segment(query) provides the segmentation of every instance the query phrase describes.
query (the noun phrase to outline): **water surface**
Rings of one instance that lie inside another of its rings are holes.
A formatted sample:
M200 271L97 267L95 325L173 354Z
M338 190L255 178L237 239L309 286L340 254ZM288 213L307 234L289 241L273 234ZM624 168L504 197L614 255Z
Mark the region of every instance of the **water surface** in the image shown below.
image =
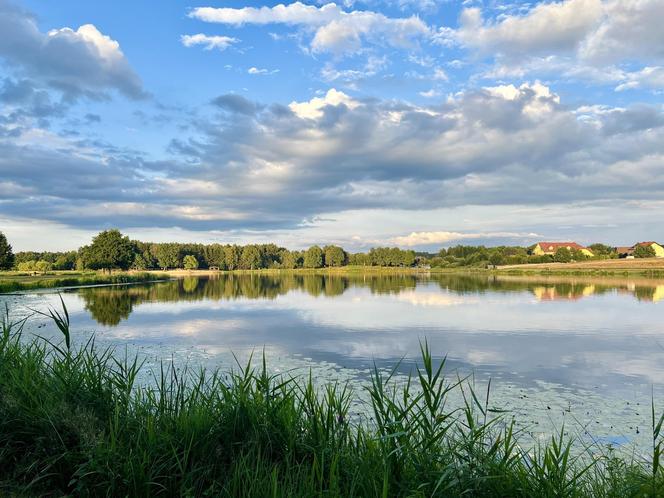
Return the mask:
M264 351L274 370L295 372L313 370L319 382L341 379L361 387L374 363L385 370L401 362L398 371L404 375L411 371L422 341L426 338L438 361L446 358L449 375L472 375L477 385L484 386L492 378L492 403L510 409L533 434L545 434L565 423L576 431L612 442L633 442L646 445L650 398L664 401L664 281L642 278L580 278L467 275L252 275L222 275L212 278L187 277L179 280L147 285L83 288L65 292L63 296L71 314L77 340L82 341L94 332L98 341L144 354L154 365L162 360L224 368L233 364L233 354L244 360L253 351ZM58 298L55 293L38 293L4 298L17 310L55 306ZM31 319L31 330L47 335L54 330L45 320Z

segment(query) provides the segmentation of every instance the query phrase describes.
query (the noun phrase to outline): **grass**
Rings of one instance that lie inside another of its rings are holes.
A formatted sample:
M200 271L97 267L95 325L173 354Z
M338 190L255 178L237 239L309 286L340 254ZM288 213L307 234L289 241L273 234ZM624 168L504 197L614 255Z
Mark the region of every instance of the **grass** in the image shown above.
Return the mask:
M444 363L435 369L427 344L423 343L421 363L407 383L396 385L392 376L374 368L369 392L371 420L362 422L348 417L353 392L349 385L330 384L318 391L312 381L271 375L264 360L256 366L250 363L231 372L194 371L163 365L146 386L137 382L142 363L110 349L97 349L93 338L78 348L71 343L69 317L63 302L63 310L48 312L63 335L63 344L21 337L26 320L13 320L7 310L0 328L0 495L31 496L116 496L395 497L655 497L664 496L664 469L661 462L664 417L657 418L654 403L652 409L652 455L627 458L600 447L579 448L561 432L545 444L523 444L506 414L490 408L489 393L476 393L466 381L444 377ZM458 389L463 391L466 406L457 409L446 405L449 393Z
M104 284L117 284L147 282L160 280L164 278L146 272L133 274L126 273L110 274L106 275L94 272L79 273L75 272L61 272L34 276L30 274L13 272L8 273L0 273L0 293L8 293L26 290L47 289Z

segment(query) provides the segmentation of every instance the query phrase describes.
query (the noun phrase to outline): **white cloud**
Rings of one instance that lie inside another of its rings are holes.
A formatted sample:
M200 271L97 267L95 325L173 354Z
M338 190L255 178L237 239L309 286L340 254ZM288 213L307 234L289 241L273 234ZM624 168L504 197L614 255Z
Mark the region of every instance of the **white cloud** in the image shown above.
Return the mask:
M264 68L250 67L247 72L252 75L266 75L275 74L279 72L279 69L269 70Z
M225 36L211 36L200 33L192 35L182 35L181 40L182 44L187 47L191 47L197 45L203 45L205 50L217 49L221 51L225 50L230 46L240 41L236 38Z
M444 70L440 68L436 68L433 73L432 78L434 80L444 81L448 81L448 77Z
M117 41L102 33L92 24L85 24L76 29L65 27L42 33L31 15L9 3L0 3L0 57L4 58L11 66L20 67L24 73L48 86L58 89L73 97L84 95L100 96L106 90L115 89L132 98L141 98L145 96L140 79L130 66Z
M609 63L627 59L646 61L664 61L664 31L661 26L664 18L664 2L660 0L610 0L603 3L604 9L602 21L584 40L580 48L580 55L583 59L599 63Z
M559 96L551 92L550 88L537 81L531 84L525 83L518 88L513 85L501 85L493 87L486 87L483 89L491 95L512 101L523 98L527 99L528 103L523 108L523 113L533 118L550 113L556 105L560 103Z
M322 79L329 82L339 80L347 82L352 82L374 76L388 65L387 57L369 56L364 66L359 69L340 69L330 62L326 63L321 72Z
M422 91L418 94L426 98L432 98L437 97L441 95L440 91L439 91L435 89L431 89L427 91Z
M660 0L564 0L556 2L538 4L526 12L500 16L495 21L485 20L480 8L469 8L462 11L459 30L454 33L454 38L466 46L494 59L498 66L485 73L485 77L517 76L522 77L528 74L555 74L569 78L590 80L601 83L617 83L619 90L630 88L662 88L661 80L656 73L664 58L664 32L660 25L664 15L664 2ZM623 63L642 64L641 68L629 74L620 68Z
M480 8L470 8L463 11L461 17L461 27L457 35L463 43L481 50L511 54L535 54L574 50L601 18L602 14L602 0L567 0L562 2L540 3L523 16L515 15L506 16L496 23L485 23Z
M467 233L444 231L433 231L431 232L413 232L406 236L402 236L393 238L389 242L398 246L414 247L418 246L441 245L455 241L503 238L514 239L530 239L540 237L534 233L497 232L479 233Z
M320 7L295 2L288 5L279 4L273 7L216 8L210 7L199 7L192 10L188 16L204 21L239 26L250 24L264 25L269 24L283 24L302 27L314 32L310 47L313 52L332 52L340 55L346 52L358 52L366 41L381 43L400 48L412 46L419 38L430 36L430 30L422 20L414 16L407 18L390 18L380 13L369 11L354 11L346 12L334 3L326 4Z
M69 28L54 29L48 32L48 36L50 40L58 41L64 39L71 43L81 42L85 43L94 48L101 60L110 65L116 64L122 61L124 57L118 42L103 34L92 24L81 25L76 31Z
M616 87L616 91L621 91L631 89L647 88L658 89L664 88L664 67L659 66L657 67L646 67L639 71L624 74L624 82L620 84Z
M320 118L323 114L323 109L328 106L336 107L343 104L350 109L355 109L360 103L342 92L332 88L326 94L323 98L315 97L309 101L301 102L291 102L288 107L298 116L302 118L315 119Z
M229 8L199 7L192 9L188 16L207 22L227 24L240 26L246 24L257 24L261 25L279 23L295 25L323 25L339 18L343 11L333 3L327 4L320 7L304 4L300 2L295 2L289 5L279 4L273 7L264 6L259 8L252 7L236 8Z
M118 226L184 227L190 230L264 230L268 227L294 227L304 219L323 213L402 210L399 224L387 219L380 234L371 226L344 225L348 234L361 234L363 239L388 240L401 235L403 244L441 240L440 226L455 234L508 234L527 234L541 226L567 225L579 202L604 206L603 218L620 204L620 219L637 220L644 209L628 205L636 200L653 210L648 224L662 208L652 203L664 197L664 178L660 173L664 154L664 109L657 105L573 108L543 83L532 82L519 85L499 85L457 93L428 107L394 99L356 98L335 88L302 102L258 104L238 95L220 96L211 103L218 111L196 119L191 128L177 136L179 150L186 150L187 162L176 156L157 161L78 140L48 140L45 134L24 134L20 139L0 136L0 187L11 194L2 201L3 216L41 217L86 227L102 227L110 215ZM434 209L471 205L484 205L484 212L470 225L463 209L449 210L446 219L422 214ZM504 205L528 205L519 213L506 213ZM529 220L526 226L506 225L501 219ZM551 211L550 205L567 205L564 216ZM493 209L493 225L480 224ZM589 221L602 222L599 215Z

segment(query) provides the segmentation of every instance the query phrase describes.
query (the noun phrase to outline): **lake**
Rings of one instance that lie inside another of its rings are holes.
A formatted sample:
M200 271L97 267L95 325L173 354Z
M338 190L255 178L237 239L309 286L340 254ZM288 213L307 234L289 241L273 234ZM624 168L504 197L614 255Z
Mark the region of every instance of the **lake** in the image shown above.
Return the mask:
M232 368L236 356L241 363L264 352L273 371L297 375L311 370L318 383L348 380L358 393L356 412L362 414L362 390L374 365L386 371L397 365L397 379L403 379L413 367L425 338L438 361L446 357L446 370L451 379L469 375L478 389L484 389L491 378L491 405L511 410L524 430L540 438L562 427L601 443L633 444L647 448L651 398L664 410L664 280L642 278L493 276L482 274L354 274L346 276L303 274L221 275L208 278L189 277L155 284L72 289L62 294L72 318L75 340L80 343L94 334L98 344L115 346L146 359L147 370L165 360L181 365ZM0 296L16 314L60 305L55 292L38 292L21 295ZM54 338L54 326L41 317L32 317L27 331Z

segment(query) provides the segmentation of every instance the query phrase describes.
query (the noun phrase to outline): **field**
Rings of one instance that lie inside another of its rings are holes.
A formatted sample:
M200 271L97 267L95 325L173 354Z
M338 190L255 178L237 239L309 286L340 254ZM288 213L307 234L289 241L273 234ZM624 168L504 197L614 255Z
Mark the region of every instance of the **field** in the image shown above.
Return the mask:
M623 272L655 272L664 271L664 258L645 258L641 259L619 259L597 260L567 263L549 263L527 264L498 266L497 270L501 271L508 270L518 270L539 272L546 271L551 271L555 272L562 271L583 271L614 272L618 273Z

